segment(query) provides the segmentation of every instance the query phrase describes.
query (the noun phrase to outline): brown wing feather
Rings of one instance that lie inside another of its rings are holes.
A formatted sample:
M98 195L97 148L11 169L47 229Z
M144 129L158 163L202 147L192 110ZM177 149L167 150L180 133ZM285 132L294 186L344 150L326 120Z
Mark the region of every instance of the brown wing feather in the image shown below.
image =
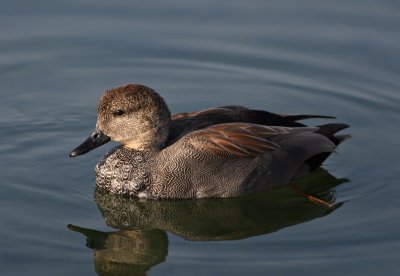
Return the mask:
M216 146L214 153L221 153L225 152L225 154L231 154L239 156L247 156L251 155L251 151L250 153L245 147L240 144L236 143L231 140L226 138L227 137L217 137L213 136L215 137L210 137L210 141Z
M207 151L217 155L233 155L243 157L252 157L257 156L265 152L280 150L281 149L279 145L268 139L279 134L285 134L290 132L291 128L279 127L269 127L260 125L241 123L228 123L226 124L219 124L191 133L187 137L193 146L203 151Z

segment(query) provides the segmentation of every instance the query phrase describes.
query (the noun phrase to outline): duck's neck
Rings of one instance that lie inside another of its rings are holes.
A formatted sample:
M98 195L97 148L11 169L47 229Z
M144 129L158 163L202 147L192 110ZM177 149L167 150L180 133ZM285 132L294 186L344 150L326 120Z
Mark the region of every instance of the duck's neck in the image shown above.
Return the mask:
M156 152L162 150L165 146L168 138L169 132L169 123L167 128L165 127L148 131L141 132L133 138L123 142L125 148L138 151L149 151Z
M143 152L154 151L158 151L160 150L160 146L156 144L143 142L139 140L131 140L124 143L124 147L131 150Z

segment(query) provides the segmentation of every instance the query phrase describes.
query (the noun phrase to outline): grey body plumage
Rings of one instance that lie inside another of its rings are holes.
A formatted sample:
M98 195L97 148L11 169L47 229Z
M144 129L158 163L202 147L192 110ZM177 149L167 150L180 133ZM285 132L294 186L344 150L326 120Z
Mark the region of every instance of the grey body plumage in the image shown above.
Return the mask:
M96 139L107 137L122 143L103 156L96 167L96 182L99 187L106 189L113 193L149 198L184 198L231 197L269 190L273 188L286 185L293 179L302 174L318 167L346 136L335 136L336 132L349 126L342 124L330 124L317 127L308 127L296 121L300 119L326 117L311 115L287 116L239 107L227 106L191 113L181 113L171 117L167 106L161 97L151 89L140 85L126 85L107 91L100 101L98 109L97 135L91 135ZM92 141L88 150L84 143L69 155L76 156L98 146Z

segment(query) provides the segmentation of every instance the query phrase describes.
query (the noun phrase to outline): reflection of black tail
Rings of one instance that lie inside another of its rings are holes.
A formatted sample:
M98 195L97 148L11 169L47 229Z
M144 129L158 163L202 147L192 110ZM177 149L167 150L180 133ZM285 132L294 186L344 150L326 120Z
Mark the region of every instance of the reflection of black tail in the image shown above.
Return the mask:
M341 123L333 123L329 124L326 124L318 126L319 128L320 129L316 132L327 137L337 146L346 139L351 137L349 136L351 135L334 135L338 132L349 127L349 125ZM320 153L308 159L305 163L309 166L309 170L312 171L316 169L321 166L322 163L328 158L331 153Z

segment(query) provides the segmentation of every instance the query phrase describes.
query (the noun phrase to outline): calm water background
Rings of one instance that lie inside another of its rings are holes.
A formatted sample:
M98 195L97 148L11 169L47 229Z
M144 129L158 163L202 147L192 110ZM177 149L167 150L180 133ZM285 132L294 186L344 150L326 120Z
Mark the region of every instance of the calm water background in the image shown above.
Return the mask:
M303 222L289 223L272 233L262 232L233 240L229 237L224 241L194 241L173 231L160 232L162 242L155 242L154 253L163 255L144 269L151 275L266 275L382 275L399 275L400 247L399 197L400 115L400 2L387 0L377 1L289 1L161 1L157 3L125 1L95 1L3 0L0 5L0 173L2 181L0 188L0 266L2 275L95 275L96 252L85 246L85 237L68 229L68 224L106 232L119 231L107 225L94 199L94 166L107 147L100 148L73 161L67 157L68 152L82 141L94 127L96 103L103 90L125 83L139 82L150 86L162 94L174 113L227 104L237 104L284 113L312 113L333 115L352 126L347 132L353 135L323 167L337 178L350 180L334 189L337 202L346 202L332 213ZM290 214L284 201L272 212L276 218L286 219ZM286 200L295 201L294 206L309 208L309 203L286 191ZM232 219L238 226L246 223L246 214Z

